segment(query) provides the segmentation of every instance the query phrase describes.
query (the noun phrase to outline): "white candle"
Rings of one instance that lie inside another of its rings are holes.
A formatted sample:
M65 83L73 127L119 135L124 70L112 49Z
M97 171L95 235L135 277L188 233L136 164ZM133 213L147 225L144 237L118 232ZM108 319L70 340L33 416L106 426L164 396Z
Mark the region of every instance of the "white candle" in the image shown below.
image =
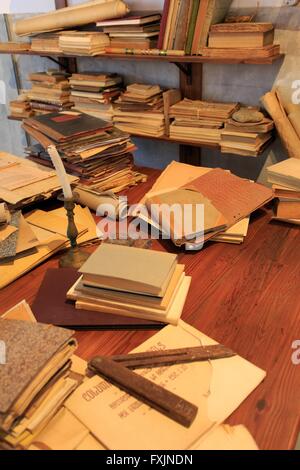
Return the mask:
M64 198L69 200L73 198L73 195L70 183L69 182L68 177L63 164L60 156L57 151L56 147L54 145L50 145L47 150L51 158L53 164L57 173L57 175L59 179L63 190Z

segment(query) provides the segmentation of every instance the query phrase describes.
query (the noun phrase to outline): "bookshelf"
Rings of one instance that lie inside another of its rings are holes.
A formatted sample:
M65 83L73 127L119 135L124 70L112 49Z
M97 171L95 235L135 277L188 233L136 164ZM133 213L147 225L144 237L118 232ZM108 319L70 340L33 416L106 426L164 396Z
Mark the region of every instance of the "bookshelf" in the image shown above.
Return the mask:
M270 58L231 58L214 59L210 57L198 56L171 56L120 54L103 54L98 56L88 57L103 60L117 60L162 62L174 64L179 69L180 75L180 89L183 96L190 99L202 99L203 89L203 64L227 64L270 65L284 57L283 53ZM217 144L202 143L190 141L181 141L169 138L168 136L154 137L132 134L133 137L162 141L179 144L180 150L180 161L186 163L197 165L201 165L201 148L219 149L221 147ZM34 56L38 56L48 58L70 73L76 73L77 69L77 59L83 56L59 54L48 54L44 52L32 51L19 51L7 49L0 51L0 54L10 54ZM68 0L55 0L56 9L64 8L68 6ZM9 119L20 120L15 118L8 117Z

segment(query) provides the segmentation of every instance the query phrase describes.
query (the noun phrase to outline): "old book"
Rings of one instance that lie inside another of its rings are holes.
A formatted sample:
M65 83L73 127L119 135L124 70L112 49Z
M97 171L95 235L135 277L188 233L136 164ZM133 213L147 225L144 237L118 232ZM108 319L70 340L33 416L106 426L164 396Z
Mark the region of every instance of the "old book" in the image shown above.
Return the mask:
M185 47L185 53L189 56L192 52L192 48L195 31L197 20L200 1L201 0L192 0L192 7L187 33L187 39Z
M210 29L208 47L218 48L259 48L273 44L274 40L274 26L270 23L225 23L213 25Z
M293 200L281 199L278 201L277 208L277 217L285 219L300 219L300 200Z
M298 190L298 191L288 187L276 184L273 184L272 187L273 191L274 189L275 197L282 198L289 198L287 199L293 198L300 199L300 190Z
M78 272L73 269L48 269L37 295L33 303L32 308L33 313L38 322L78 330L111 330L152 329L161 328L164 324L159 322L143 320L138 318L134 319L129 317L96 313L93 311L81 310L75 309L75 303L66 299L66 294L79 278Z
M161 13L156 11L132 11L131 13L127 14L124 18L110 19L102 21L97 22L98 27L122 26L139 25L143 25L159 21L161 18Z
M300 163L299 159L293 158L288 159L267 168L268 180L271 183L280 185L296 190L300 191Z
M80 271L83 275L83 284L88 285L102 287L116 290L134 292L156 296L163 297L176 266L177 262L177 256L172 254L156 252L155 251L109 244L102 244L81 268ZM149 268L145 269L146 265Z
M225 18L231 5L232 0L201 0L200 5L199 16L197 20L196 32L195 39L193 46L193 53L197 54L201 53L202 49L207 46L209 31L212 25L222 22Z
M177 29L175 33L173 48L175 50L180 50L184 51L185 49L187 39L188 25L190 17L191 7L190 3L183 0L181 1L178 13L178 18Z
M187 449L228 417L260 383L265 378L265 372L237 356L219 361L188 364L167 367L159 373L154 369L146 371L146 377L157 383L164 382L167 390L174 391L185 399L198 406L199 411L195 421L188 430L165 416L143 404L131 396L126 398L124 392L97 376L93 377L80 386L66 403L66 408L74 414L106 448L126 450L133 449L158 449L162 450ZM169 349L199 345L199 340L202 345L214 344L213 340L181 321L178 327L168 326L138 348L134 352L146 351L153 348L165 348ZM87 401L82 398L85 392L94 387L101 387L102 393L97 395L93 400ZM100 416L107 423L106 427L101 426ZM143 429L144 433L135 433L135 429ZM136 373L145 373L144 370ZM155 432L160 428L160 433Z
M161 21L160 32L158 42L158 46L157 44L158 49L162 49L163 47L164 40L165 36L167 23L168 19L170 6L171 4L171 0L165 0L164 3L163 11Z
M35 323L30 323L25 321L0 319L0 339L6 343L9 356L7 364L2 365L0 371L1 383L7 384L2 391L0 401L0 427L5 430L8 430L14 419L22 414L30 403L32 399L54 374L67 364L76 347L76 342L73 338L73 332ZM15 374L10 374L12 369Z
M236 47L230 48L217 48L207 47L203 48L201 52L203 56L214 58L220 58L227 59L225 58L238 59L242 59L252 61L259 59L266 59L271 58L280 54L280 45L268 45L263 47L250 47L240 48Z

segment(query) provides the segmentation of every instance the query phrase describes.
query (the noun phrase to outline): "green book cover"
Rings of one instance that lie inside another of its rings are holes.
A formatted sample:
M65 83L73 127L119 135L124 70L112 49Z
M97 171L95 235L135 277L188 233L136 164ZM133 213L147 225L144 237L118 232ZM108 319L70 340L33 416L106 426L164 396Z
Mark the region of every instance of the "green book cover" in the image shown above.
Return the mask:
M193 2L191 16L188 28L187 41L185 51L186 55L190 55L192 50L192 45L195 31L198 14L199 7L200 3L200 0L193 0Z

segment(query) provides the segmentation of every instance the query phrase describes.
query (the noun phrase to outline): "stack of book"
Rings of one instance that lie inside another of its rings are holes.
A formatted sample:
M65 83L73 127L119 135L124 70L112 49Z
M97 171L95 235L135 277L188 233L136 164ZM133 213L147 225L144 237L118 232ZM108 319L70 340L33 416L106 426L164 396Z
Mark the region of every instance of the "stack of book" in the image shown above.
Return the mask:
M71 358L76 348L76 341L73 337L73 332L55 327L26 321L11 319L8 314L5 319L0 319L1 340L5 343L9 355L7 363L1 364L0 371L1 392L0 403L0 448L26 448L40 431L47 425L66 399L76 388L80 382L78 378L70 376Z
M43 33L45 34L40 34L34 37L32 37L31 42L31 50L37 52L56 53L60 53L62 52L59 45L59 35L64 33Z
M173 105L170 109L170 118L175 120L170 124L170 138L176 140L183 140L216 145L220 144L222 129L226 120L230 118L239 107L238 103L218 103L195 100L191 100L185 99Z
M273 186L274 193L277 200L274 217L275 220L286 222L298 225L300 225L300 160L295 158L291 158L267 168L268 180Z
M10 102L10 116L16 119L22 119L26 118L31 117L34 113L32 109L30 101L23 99L20 96L20 99L16 100Z
M80 270L82 276L68 292L67 298L76 301L76 308L85 310L151 320L176 325L181 316L192 279L184 274L185 266L178 264L177 255L137 248L103 243L90 257Z
M163 98L163 93L160 87L156 86L139 84L128 85L126 90L115 103L114 120L115 126L124 131L129 133L154 137L165 135L165 122Z
M280 45L274 45L274 26L270 23L255 23L247 22L245 23L224 23L213 25L210 30L208 47L203 49L202 53L206 56L218 58L226 57L233 58L267 58L275 56L280 53Z
M65 54L80 56L95 56L100 55L105 53L105 48L109 46L110 42L109 38L106 34L95 32L90 32L73 31L69 32L66 32L62 35L59 36L59 47L61 51Z
M70 85L68 79L68 75L59 71L50 71L46 72L41 72L31 73L28 77L32 85L32 89L24 91L24 96L30 101L31 107L36 114L46 114L52 112L70 109L73 105L71 97Z
M253 156L255 157L261 154L272 139L272 131L274 128L274 122L260 113L257 116L261 115L261 119L256 122L240 122L235 119L235 115L225 123L225 128L221 133L221 152L224 153L236 154L244 156ZM244 111L242 107L241 112Z
M197 0L186 1L180 0L165 0L159 39L158 45L158 49L183 51L188 55L198 55L207 44L209 30L211 25L222 22L225 18L231 4L232 0L207 0L203 1Z
M116 74L96 73L77 73L72 75L70 79L71 91L71 95L75 108L79 111L107 121L112 121L113 117L113 102L120 96L123 79L122 77Z
M23 124L24 129L36 140L41 144L44 149L39 155L30 157L35 161L44 165L53 166L47 151L48 145L55 145L62 158L67 172L81 178L78 186L84 190L97 194L107 190L118 192L127 187L135 184L143 177L138 173L133 172L133 158L132 153L135 149L128 135L115 128L111 124L94 117L78 112L54 113L25 120Z
M98 21L97 26L103 28L103 32L109 35L110 43L109 52L119 52L119 49L150 49L156 47L160 29L161 13L145 11L143 12L133 12L124 18L99 22Z

